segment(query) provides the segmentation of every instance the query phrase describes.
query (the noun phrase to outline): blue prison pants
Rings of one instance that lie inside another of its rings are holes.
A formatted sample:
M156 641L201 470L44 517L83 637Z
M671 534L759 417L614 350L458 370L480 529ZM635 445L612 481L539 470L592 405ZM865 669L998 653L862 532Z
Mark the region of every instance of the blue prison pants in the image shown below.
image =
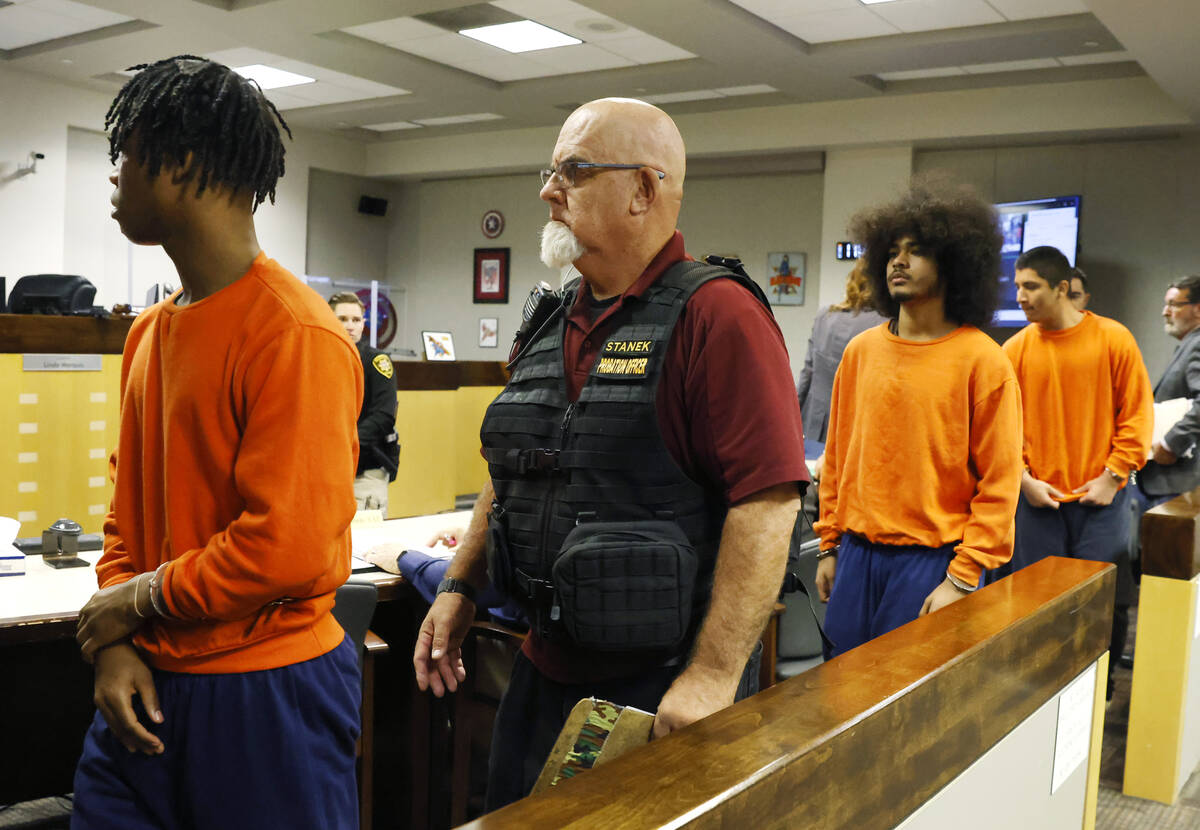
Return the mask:
M920 546L899 546L876 544L853 533L844 533L841 538L832 593L828 605L824 623L826 633L835 646L825 657L829 659L916 619L926 598L944 579L957 542L936 548Z
M73 830L97 828L129 830L237 830L241 828L311 828L315 830L355 830L358 825L355 750L360 728L361 677L355 649L348 637L332 651L308 661L270 670L224 674L187 674L153 670L164 722L154 725L134 699L143 724L163 741L164 753L155 757L127 751L111 732L99 711L87 733L74 784Z

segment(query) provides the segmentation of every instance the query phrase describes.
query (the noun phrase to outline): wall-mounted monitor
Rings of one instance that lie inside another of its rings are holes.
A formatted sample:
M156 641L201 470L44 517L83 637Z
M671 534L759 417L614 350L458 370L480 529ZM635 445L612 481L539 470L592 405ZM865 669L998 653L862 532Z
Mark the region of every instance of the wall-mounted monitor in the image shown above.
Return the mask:
M1045 244L1061 250L1073 267L1076 263L1081 197L1077 195L1045 198L1025 201L996 204L1003 240L1001 253L1002 265L1000 280L1000 303L992 323L999 327L1020 327L1026 324L1026 317L1017 303L1014 276L1016 259L1025 251Z

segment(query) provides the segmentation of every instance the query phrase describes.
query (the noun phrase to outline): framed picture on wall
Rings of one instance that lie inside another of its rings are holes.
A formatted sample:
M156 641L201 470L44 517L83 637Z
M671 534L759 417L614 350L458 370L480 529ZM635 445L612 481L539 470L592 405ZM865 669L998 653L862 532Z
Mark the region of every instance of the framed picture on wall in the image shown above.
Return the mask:
M452 361L456 360L451 332L422 331L422 338L426 360L432 361Z
M473 299L475 303L507 303L509 288L509 264L510 248L476 248L474 252L474 286Z
M806 255L802 252L779 252L768 254L768 271L770 288L768 295L771 305L804 305L805 289Z
M496 348L498 345L498 318L479 318L479 331L478 346L482 348Z

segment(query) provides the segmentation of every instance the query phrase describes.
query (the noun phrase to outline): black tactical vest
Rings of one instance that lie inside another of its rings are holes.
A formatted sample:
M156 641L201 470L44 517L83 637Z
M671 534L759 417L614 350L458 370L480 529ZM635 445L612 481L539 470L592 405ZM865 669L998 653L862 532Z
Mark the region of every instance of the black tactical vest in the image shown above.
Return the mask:
M687 477L666 448L659 429L656 404L663 363L675 324L691 295L713 278L734 278L767 305L760 289L742 273L701 262L680 262L673 266L641 296L624 302L576 403L568 402L563 365L563 334L569 309L566 304L535 333L512 364L511 380L486 411L480 435L496 496L490 530L503 536L509 573L493 574L493 582L542 616L555 595L550 572L568 534L577 526L592 522L673 521L698 553L699 567L694 587L693 618L703 617L726 510L722 494Z

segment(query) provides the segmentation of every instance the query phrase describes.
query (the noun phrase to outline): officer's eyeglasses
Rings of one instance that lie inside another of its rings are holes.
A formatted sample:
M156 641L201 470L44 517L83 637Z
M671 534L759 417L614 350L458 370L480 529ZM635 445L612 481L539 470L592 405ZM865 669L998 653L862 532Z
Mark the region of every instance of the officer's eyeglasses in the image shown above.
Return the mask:
M1192 302L1182 301L1165 301L1164 307L1173 310L1173 311L1191 305L1196 305L1199 301Z
M560 163L554 168L547 168L540 170L540 179L543 187L553 179L565 187L573 187L576 183L579 170L604 170L627 169L638 170L649 165L639 164L594 163L575 161L565 161ZM658 176L659 180L665 179L667 173L653 168L649 168Z

